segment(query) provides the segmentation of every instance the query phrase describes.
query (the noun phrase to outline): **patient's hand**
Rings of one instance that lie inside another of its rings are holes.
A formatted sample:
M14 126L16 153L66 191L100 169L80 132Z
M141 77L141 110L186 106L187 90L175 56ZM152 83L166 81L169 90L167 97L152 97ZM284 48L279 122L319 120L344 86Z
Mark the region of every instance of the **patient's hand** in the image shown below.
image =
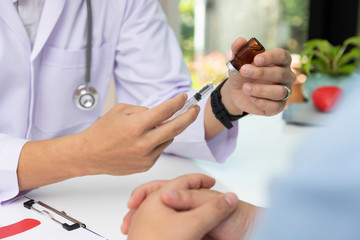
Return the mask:
M254 220L257 208L257 207L242 201L238 200L237 207L234 212L217 225L217 226L207 233L204 239L214 239L235 240L244 239L251 230ZM161 196L162 200L166 205L171 207L179 211L184 210L188 210L195 209L201 206L211 199L215 198L223 194L222 193L215 191L207 189L201 189L197 190L169 190L162 192Z
M208 202L215 201L219 201L219 198L225 197L222 193L208 189L215 184L215 180L205 175L197 174L183 176L171 181L157 181L145 184L136 189L129 200L128 205L131 210L125 217L122 227L122 231L125 235L129 232L129 228L134 222L132 221L133 215L137 212L137 208L142 206L146 198L156 192L158 197L162 203L163 207L169 207L174 211L178 213L188 213L203 207L207 204L217 209L217 207ZM257 207L241 201L236 200L236 209L232 213L210 229L204 234L203 239L242 239L248 233L253 221ZM192 221L191 224L188 228L195 231L200 231L195 228L204 221L199 217L195 217ZM209 218L210 213L205 211L201 217ZM181 221L189 222L186 218ZM147 221L151 221L151 215ZM171 217L167 220L171 221Z
M217 226L235 210L237 206L238 200L235 194L231 193L221 194L217 194L208 199L204 200L201 205L190 209L178 210L172 207L167 206L162 199L168 197L173 193L172 188L177 187L181 189L187 188L198 188L202 186L206 186L214 180L201 175L185 176L165 183L163 182L157 186L162 186L157 190L154 189L155 184L149 185L152 189L151 193L147 192L146 196L136 210L131 210L124 219L124 223L122 227L122 231L128 234L128 239L155 239L190 240L203 239L205 235Z

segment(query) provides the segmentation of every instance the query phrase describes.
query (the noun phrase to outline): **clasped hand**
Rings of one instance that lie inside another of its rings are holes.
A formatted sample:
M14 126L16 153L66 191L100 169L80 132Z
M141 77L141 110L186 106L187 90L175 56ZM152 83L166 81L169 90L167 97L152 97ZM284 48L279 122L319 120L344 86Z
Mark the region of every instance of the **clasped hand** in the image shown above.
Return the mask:
M156 181L145 184L134 190L128 202L128 206L130 210L124 219L121 229L124 234L128 234L128 239L144 239L153 240L170 239L177 240L218 239L235 240L243 239L250 229L254 218L256 207L247 203L238 200L235 194L231 193L222 193L208 189L216 183L214 179L205 175L199 174L191 174L179 177L171 181Z

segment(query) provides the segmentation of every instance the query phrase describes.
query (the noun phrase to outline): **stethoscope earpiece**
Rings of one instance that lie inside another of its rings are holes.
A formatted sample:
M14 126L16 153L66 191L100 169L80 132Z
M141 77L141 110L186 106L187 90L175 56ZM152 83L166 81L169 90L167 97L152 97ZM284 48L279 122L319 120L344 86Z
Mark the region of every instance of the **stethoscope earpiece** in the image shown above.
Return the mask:
M97 92L93 87L84 85L80 85L76 90L74 94L74 102L77 107L82 110L91 110L95 108L98 102L99 97Z

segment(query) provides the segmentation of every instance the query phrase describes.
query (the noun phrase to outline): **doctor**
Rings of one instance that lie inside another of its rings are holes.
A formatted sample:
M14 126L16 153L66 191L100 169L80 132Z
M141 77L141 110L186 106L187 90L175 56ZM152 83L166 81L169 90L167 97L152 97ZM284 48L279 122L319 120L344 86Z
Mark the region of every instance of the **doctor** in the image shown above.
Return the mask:
M281 49L274 49L257 56L253 64L243 66L239 74L232 74L222 87L218 97L222 97L223 106L227 111L227 121L233 121L234 128L226 129L213 113L209 100L202 101L200 107L194 107L174 120L163 123L185 103L185 92L191 95L191 81L175 37L166 22L166 18L156 0L113 0L101 1L79 0L2 0L0 7L0 202L10 199L23 191L79 176L95 174L123 175L149 170L166 147L169 153L221 162L233 151L237 135L237 126L235 120L245 112L270 116L282 111L295 78L289 67L291 59L288 53ZM103 117L99 118L112 76L116 83L118 105ZM235 50L245 43L245 39L240 38L231 46Z

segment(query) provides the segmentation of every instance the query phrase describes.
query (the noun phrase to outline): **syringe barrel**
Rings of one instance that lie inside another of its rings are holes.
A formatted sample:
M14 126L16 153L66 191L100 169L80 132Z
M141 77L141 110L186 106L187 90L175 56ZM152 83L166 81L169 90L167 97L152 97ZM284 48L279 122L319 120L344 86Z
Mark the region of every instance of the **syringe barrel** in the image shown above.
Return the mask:
M214 89L214 85L213 83L210 83L206 84L200 91L199 90L197 94L200 94L201 98L202 99L210 93L212 93L210 92Z
M184 107L174 114L170 119L171 120L184 113L189 109L195 105L201 100L209 94L211 93L215 86L211 83L210 83L208 84L207 84L200 90L194 95L186 101Z
M185 102L185 104L182 109L181 109L174 114L169 120L171 120L186 112L189 109L194 106L198 103L198 101L195 97L194 95L193 97L192 97Z

